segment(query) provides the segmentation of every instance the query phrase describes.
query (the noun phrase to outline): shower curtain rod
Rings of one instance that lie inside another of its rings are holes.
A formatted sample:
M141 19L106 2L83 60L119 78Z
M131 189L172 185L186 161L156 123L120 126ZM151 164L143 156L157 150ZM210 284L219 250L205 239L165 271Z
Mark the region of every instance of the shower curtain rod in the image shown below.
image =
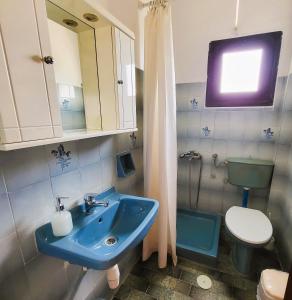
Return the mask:
M143 8L142 9L147 7L154 6L164 6L169 2L166 0L153 0L155 1L150 1L145 3L141 1L139 1L139 8Z

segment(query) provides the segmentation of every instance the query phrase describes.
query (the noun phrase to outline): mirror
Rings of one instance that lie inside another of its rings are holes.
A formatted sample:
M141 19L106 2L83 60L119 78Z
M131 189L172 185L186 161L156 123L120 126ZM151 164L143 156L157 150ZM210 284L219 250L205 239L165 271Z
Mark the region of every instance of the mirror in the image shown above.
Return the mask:
M46 5L48 20L49 35L54 63L54 69L61 112L63 130L92 129L101 129L101 123L98 80L98 73L96 57L95 36L95 29L84 22L53 3L47 0ZM88 118L90 114L84 110L92 106L92 102L96 104L94 109L98 110L98 117L93 120Z

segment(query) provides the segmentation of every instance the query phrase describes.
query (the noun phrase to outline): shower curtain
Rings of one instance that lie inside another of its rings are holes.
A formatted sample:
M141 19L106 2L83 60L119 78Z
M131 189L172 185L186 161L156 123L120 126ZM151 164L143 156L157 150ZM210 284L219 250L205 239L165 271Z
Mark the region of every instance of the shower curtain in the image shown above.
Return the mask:
M149 10L145 20L145 45L144 98L144 190L146 196L158 200L160 204L158 216L149 233L144 240L143 247L143 260L147 260L153 252L158 252L158 265L161 269L167 266L167 257L169 253L172 257L173 264L176 265L177 260L176 251L176 213L177 181L177 156L176 111L175 84L174 61L171 16L171 8L169 4L158 0Z

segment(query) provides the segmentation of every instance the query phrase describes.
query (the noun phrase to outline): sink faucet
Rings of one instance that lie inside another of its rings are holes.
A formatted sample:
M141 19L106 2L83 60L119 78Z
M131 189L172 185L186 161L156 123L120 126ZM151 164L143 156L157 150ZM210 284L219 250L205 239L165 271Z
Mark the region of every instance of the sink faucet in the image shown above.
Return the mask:
M91 194L87 194L84 196L84 200L86 213L89 213L92 208L99 206L108 207L109 205L109 201L105 200L98 201L94 198L99 194L93 194L89 193Z

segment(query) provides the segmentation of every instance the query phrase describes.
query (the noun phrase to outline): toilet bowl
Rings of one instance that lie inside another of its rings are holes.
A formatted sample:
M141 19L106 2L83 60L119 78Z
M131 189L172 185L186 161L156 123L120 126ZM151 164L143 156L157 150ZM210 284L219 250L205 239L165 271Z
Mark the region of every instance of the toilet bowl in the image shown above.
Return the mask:
M265 214L258 210L243 207L233 206L227 212L225 216L225 221L226 227L232 238L233 236L232 255L233 263L238 271L244 274L248 274L250 272L252 256L254 248L263 247L269 242L272 237L273 231L272 224Z
M260 280L257 291L257 300L280 300L284 299L285 292L288 280L289 274L281 271L271 269L267 269L263 271L262 271Z

